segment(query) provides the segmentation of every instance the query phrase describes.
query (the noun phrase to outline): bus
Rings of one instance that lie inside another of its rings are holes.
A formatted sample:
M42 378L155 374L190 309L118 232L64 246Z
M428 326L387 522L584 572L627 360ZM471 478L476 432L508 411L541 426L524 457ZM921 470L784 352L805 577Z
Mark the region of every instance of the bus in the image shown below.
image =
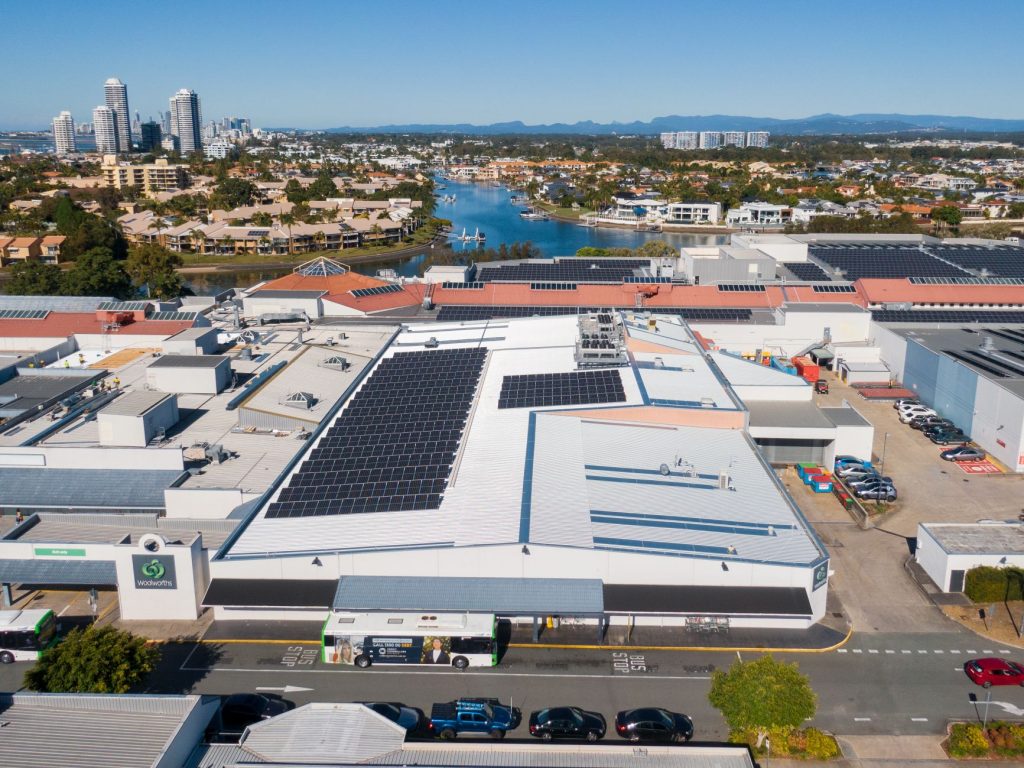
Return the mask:
M31 609L29 610L18 610L0 611L0 663L12 663L16 661L34 661L57 642L57 624L54 612L49 609Z
M324 663L351 665L365 669L374 664L448 665L461 670L471 666L493 666L497 664L496 617L492 614L444 613L365 613L337 612L329 615L322 629Z

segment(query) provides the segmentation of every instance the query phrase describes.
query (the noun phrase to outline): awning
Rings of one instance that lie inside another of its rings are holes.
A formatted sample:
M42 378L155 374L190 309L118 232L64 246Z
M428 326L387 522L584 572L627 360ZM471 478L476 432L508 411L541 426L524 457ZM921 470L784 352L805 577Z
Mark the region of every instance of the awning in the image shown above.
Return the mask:
M116 568L114 561L105 561L44 559L18 560L2 559L0 563L0 583L41 584L87 586L116 586L117 582Z
M806 590L794 587L670 586L666 585L604 585L605 608L608 613L670 615L678 614L701 615L732 615L810 616L812 612Z
M501 616L558 615L601 615L604 611L603 583L598 579L557 579L444 577L410 577L342 576L332 603L335 611L418 611L492 613Z
M834 354L826 349L818 347L810 350L808 354L818 363L827 363L835 358Z
M203 606L220 606L258 608L303 608L329 610L336 586L336 580L266 579L228 579L220 578L212 580L203 600Z

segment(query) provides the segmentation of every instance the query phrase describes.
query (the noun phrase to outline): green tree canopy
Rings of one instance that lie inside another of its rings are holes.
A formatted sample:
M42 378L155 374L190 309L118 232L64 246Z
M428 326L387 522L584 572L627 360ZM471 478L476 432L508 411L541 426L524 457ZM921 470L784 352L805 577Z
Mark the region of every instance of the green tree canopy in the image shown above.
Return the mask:
M932 210L932 220L938 222L942 222L952 227L958 227L962 220L962 213L958 207L948 206L938 206Z
M331 174L323 170L307 190L307 199L318 200L323 200L340 196Z
M226 177L218 184L211 198L211 206L228 210L243 206L251 205L257 192L256 186L248 180L238 178Z
M656 240L651 240L644 243L636 249L636 256L646 258L673 258L678 255L677 250L664 241Z
M15 262L10 271L11 278L5 287L7 293L14 295L59 295L61 291L61 269L55 265L46 264L36 261Z
M728 671L717 670L713 673L709 702L721 712L731 729L739 731L758 731L759 739L770 729L795 729L815 715L817 698L807 677L801 673L795 663L780 662L770 655L765 655L753 661L734 663Z
M144 244L131 248L124 268L137 287L148 286L148 295L153 298L169 299L179 297L182 292L182 280L176 269L182 265L182 259L178 254L155 244Z
M53 693L126 693L142 683L155 666L159 651L147 645L145 639L109 626L101 627L91 625L84 629L75 628L56 646L42 656L38 663L25 673L24 684L31 690Z
M284 192L287 200L293 204L302 202L308 199L308 195L306 191L297 180L293 178L288 180L284 188Z
M73 267L63 275L62 293L66 295L95 296L109 295L121 299L127 298L133 294L131 282L128 275L120 262L116 260L110 249L103 247L95 247L82 254L77 258Z

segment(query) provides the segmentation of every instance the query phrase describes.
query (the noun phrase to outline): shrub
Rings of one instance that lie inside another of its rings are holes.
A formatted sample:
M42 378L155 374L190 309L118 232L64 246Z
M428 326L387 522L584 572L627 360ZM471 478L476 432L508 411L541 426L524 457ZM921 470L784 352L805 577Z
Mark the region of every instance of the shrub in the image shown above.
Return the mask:
M956 723L951 728L948 746L949 754L953 757L982 757L988 755L990 749L990 745L981 726L974 723Z
M815 728L809 728L804 731L806 744L805 751L808 757L820 760L826 760L835 759L840 756L841 752L837 742L834 737Z
M1014 600L1024 599L1024 595L1021 590L1022 586L1021 571L1013 568L998 568L987 566L982 566L971 569L966 573L964 592L974 603L986 603L999 602L1005 599Z

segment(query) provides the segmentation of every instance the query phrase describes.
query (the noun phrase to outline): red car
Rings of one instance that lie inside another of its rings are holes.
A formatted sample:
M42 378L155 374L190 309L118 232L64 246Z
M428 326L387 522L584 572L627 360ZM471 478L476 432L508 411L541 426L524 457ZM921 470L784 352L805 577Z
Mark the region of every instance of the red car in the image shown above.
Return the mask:
M982 658L967 661L964 665L965 673L974 683L986 688L996 685L1019 685L1024 686L1024 668L1014 662L998 658Z

